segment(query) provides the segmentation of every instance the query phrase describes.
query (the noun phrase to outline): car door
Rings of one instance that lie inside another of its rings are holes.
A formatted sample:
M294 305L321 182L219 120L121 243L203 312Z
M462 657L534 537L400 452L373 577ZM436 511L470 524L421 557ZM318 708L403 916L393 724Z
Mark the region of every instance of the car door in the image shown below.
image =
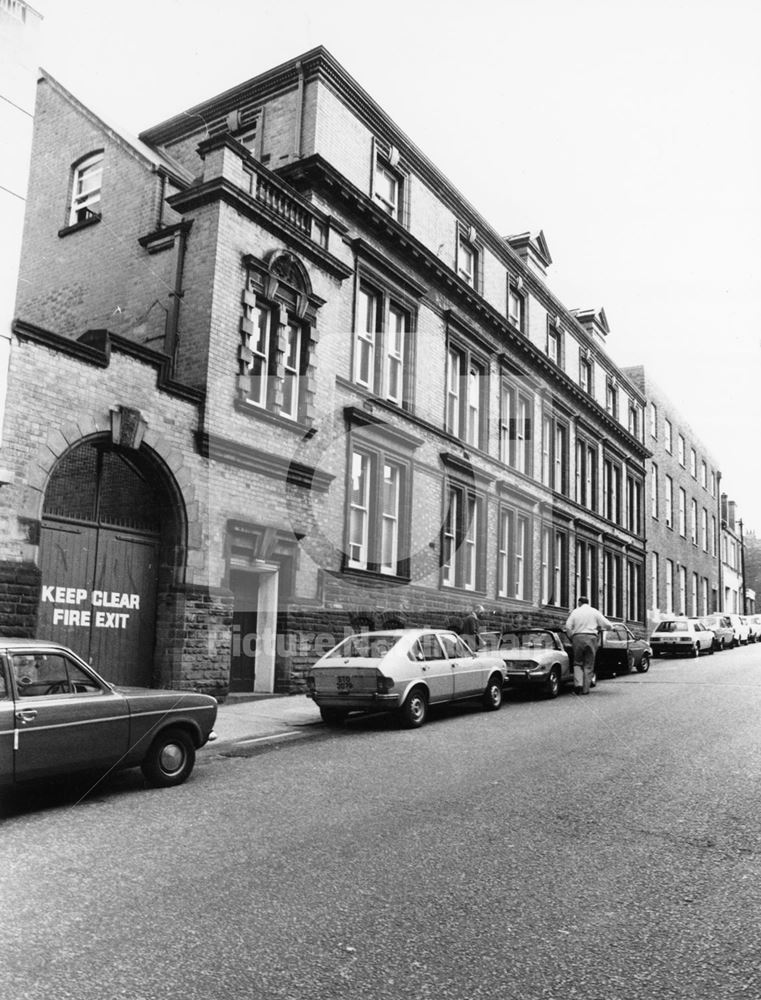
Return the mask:
M613 669L618 665L626 662L628 640L625 630L619 626L615 626L602 632L600 645L598 651L597 663L598 669L603 668L607 670Z
M701 652L711 651L713 643L713 636L706 627L706 626L698 622L694 624L698 632L698 636Z
M482 693L485 689L490 665L490 661L476 655L461 638L453 633L444 633L440 637L448 658L454 682L453 696L455 699L466 698Z
M413 655L419 667L420 673L420 679L424 681L429 691L429 699L431 703L448 701L452 699L454 690L454 680L450 662L436 634L432 632L421 635L413 647Z
M111 689L69 652L63 649L39 650L13 650L8 656L14 695L14 780L19 781L87 769L103 770L116 765L127 751L129 736L129 712L126 700Z
M7 665L4 657L0 654L0 787L10 785L14 779L14 733L15 729L14 714L14 706L7 671Z

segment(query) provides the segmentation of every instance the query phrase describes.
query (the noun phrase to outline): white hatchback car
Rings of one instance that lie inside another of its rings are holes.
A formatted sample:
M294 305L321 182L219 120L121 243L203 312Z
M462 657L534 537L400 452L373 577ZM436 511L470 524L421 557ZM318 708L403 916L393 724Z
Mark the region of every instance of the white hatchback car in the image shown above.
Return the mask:
M501 655L477 656L457 634L447 630L425 629L405 629L354 634L348 637L318 660L306 675L307 695L315 701L325 722L332 725L342 722L350 712L358 710L372 712L397 710L408 727L423 726L431 705L479 697L487 711L501 708L506 669Z
M750 628L746 617L733 613L728 613L727 615L734 630L734 645L736 646L748 644L750 637Z
M698 657L702 653L714 653L714 632L706 627L698 619L676 618L663 619L657 624L650 637L650 643L654 658L664 654Z

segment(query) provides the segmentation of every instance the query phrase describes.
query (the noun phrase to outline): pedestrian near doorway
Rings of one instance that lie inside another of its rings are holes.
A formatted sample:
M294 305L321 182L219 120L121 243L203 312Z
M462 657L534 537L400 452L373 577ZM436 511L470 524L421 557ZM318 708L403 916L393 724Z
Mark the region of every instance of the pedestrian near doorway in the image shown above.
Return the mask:
M464 617L460 631L460 635L473 651L478 650L483 642L480 633L481 626L480 619L485 613L484 607L477 603L468 614Z
M579 596L577 607L570 614L565 625L565 630L571 641L573 658L574 690L576 694L589 694L592 676L599 640L599 631L611 628L611 624L597 609L590 605L588 598Z

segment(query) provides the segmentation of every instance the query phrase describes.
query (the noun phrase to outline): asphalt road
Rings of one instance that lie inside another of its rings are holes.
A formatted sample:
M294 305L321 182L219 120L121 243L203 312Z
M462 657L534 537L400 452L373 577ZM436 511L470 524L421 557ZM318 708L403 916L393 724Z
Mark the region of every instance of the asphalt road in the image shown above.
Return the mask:
M496 714L472 706L438 713L420 732L399 729L387 718L352 722L338 732L230 756L204 750L191 781L174 791L145 790L138 772L117 777L80 802L83 786L45 788L16 800L0 829L2 1000L175 1000L280 1000L435 998L439 1000L640 1000L761 998L759 791L760 785L761 645L694 660L656 660L648 674L603 681L587 699L565 694L553 702L513 698Z

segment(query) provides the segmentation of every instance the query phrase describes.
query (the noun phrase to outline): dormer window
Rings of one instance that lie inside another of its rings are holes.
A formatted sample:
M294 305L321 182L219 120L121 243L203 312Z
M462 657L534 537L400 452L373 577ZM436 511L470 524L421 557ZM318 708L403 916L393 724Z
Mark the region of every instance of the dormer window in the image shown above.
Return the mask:
M580 358L579 380L581 389L588 394L592 394L592 370L593 372L592 362L589 358L582 355Z
M405 175L400 165L400 153L396 147L391 146L384 153L381 142L375 141L373 148L372 194L373 201L392 218L400 222L404 222Z
M618 387L610 378L606 385L606 411L613 417L617 419L618 415Z
M458 272L460 277L471 287L475 287L476 271L476 255L475 250L461 237L458 250Z
M103 168L103 152L100 151L89 156L74 166L71 200L69 219L69 225L75 225L96 218L100 218L101 187Z
M374 196L376 201L393 219L399 216L401 183L397 175L381 161L377 160L376 166Z
M562 366L562 330L559 322L556 318L548 324L546 347L546 353L549 359L558 366Z
M522 332L525 330L525 297L519 282L508 277L507 304L507 311L508 319L512 325Z

